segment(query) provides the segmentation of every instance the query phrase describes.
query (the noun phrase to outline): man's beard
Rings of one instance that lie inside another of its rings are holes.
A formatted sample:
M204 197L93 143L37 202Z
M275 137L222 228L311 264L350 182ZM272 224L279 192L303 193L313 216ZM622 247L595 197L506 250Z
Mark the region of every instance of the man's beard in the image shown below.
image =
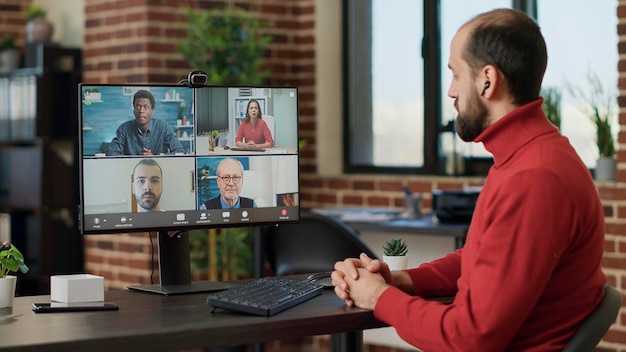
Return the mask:
M457 133L462 140L466 142L474 141L478 135L482 133L486 127L487 109L476 92L472 90L470 94L468 104L463 112L459 111L458 98L453 102L458 113L455 123Z
M139 206L144 209L148 211L150 211L157 207L159 203L161 197L151 192L146 192L135 198ZM153 200L151 201L144 201L143 199L145 195L151 195Z

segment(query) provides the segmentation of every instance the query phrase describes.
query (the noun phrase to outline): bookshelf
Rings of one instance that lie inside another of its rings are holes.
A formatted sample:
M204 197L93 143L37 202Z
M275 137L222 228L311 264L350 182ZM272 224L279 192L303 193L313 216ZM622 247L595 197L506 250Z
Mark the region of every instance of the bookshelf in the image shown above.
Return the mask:
M82 76L82 50L41 43L30 43L25 49L25 67L0 74L0 209L2 224L3 235L15 243L25 256L30 270L18 280L17 295L48 294L50 289L49 279L51 275L83 272L82 238L77 230L76 213L78 202L77 130L78 126L78 85Z

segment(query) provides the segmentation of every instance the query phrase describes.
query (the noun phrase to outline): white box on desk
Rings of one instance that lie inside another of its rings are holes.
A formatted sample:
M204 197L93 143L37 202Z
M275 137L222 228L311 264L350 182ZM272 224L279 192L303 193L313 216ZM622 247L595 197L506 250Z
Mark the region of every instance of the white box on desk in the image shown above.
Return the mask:
M59 275L51 276L51 301L70 303L79 302L95 302L104 301L104 277L88 274L74 274L72 275Z

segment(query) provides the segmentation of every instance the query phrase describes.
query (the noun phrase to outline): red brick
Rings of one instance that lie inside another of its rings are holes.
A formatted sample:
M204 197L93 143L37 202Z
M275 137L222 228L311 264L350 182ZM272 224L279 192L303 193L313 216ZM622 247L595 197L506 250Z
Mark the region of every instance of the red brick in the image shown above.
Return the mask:
M341 202L345 205L360 205L360 206L364 205L364 202L363 197L354 195L346 195L341 198Z
M346 190L350 188L350 182L342 180L331 180L329 181L328 182L328 188L333 189L339 189Z
M383 191L389 191L402 192L402 185L401 181L380 181L379 184L378 190Z
M354 181L354 189L357 190L374 190L374 182L372 181L367 181L357 180L359 181Z
M367 197L366 202L367 206L378 207L386 207L390 205L391 203L390 199L385 197L375 196L371 196L373 197Z
M606 222L605 225L605 233L610 234L626 234L626 223L614 223Z

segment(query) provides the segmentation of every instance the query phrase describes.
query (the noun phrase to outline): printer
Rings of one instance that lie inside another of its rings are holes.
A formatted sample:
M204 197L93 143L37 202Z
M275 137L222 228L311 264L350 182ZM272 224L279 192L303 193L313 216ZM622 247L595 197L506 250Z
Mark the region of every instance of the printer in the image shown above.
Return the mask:
M433 206L433 213L441 223L455 223L468 224L470 223L481 188L477 187L473 187L462 190L435 190L432 192Z

